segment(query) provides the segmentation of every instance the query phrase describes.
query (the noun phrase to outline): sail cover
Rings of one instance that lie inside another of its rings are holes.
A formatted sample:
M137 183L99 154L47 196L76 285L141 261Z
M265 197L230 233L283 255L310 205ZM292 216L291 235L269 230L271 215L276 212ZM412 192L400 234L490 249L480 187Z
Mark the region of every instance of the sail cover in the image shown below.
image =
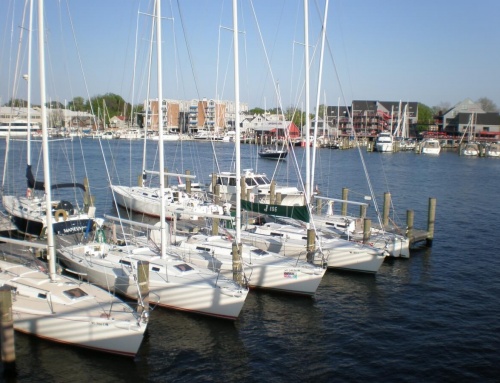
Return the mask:
M27 165L26 173L27 183L28 187L35 190L45 190L45 183L41 181L36 181L33 174L32 175L31 165ZM51 185L51 190L65 188L79 188L84 191L86 190L84 185L80 183L62 183L56 184Z
M255 212L262 214L285 217L293 218L305 222L310 222L310 214L307 206L288 206L269 204L254 203L246 200L241 200L241 205L242 209Z

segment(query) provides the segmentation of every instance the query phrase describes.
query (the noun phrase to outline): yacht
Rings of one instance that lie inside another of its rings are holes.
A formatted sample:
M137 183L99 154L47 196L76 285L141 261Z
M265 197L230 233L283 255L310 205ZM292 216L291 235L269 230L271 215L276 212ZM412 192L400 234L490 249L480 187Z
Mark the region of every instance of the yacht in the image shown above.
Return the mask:
M375 142L375 150L379 152L393 152L393 137L391 133L389 132L381 132L377 137L376 141Z
M433 138L429 138L422 141L421 146L421 153L424 154L431 154L435 155L439 154L441 150L441 146L439 140Z

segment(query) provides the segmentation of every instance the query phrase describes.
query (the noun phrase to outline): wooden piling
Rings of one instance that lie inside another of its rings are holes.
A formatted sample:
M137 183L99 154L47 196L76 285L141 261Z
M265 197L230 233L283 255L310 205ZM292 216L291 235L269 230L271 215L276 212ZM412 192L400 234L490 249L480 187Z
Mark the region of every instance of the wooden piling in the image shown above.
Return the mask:
M347 209L348 207L347 202L342 202L341 213L342 216L347 216ZM348 199L348 190L347 188L343 188L342 191L342 200L347 201Z
M241 194L240 196L242 200L245 199L246 193L246 182L245 177L241 177L240 180Z
M391 195L389 192L385 192L384 195L383 214L383 218L382 223L384 228L386 228L388 226L389 222L389 215L391 203Z
M366 244L369 242L371 233L371 220L367 218L366 217L363 221L363 243Z
M238 284L243 285L242 271L241 262L240 250L242 246L241 244L237 244L236 242L233 242L232 247L232 256L233 276L233 280L237 282Z
M214 203L217 204L220 202L220 185L216 184L214 188Z
M138 174L137 181L137 185L140 187L144 186L143 185L143 176L141 173L139 176Z
M314 229L308 229L307 232L307 245L306 249L307 253L307 260L312 263L314 258L315 244L315 234L316 234Z
M407 220L406 218L407 224L407 231L406 235L410 240L413 238L414 222L414 211L412 210L407 210L407 215L406 213Z
M16 359L15 352L14 329L12 306L12 297L11 288L8 286L0 286L0 314L1 326L0 339L2 360L5 374L11 372L15 369L15 363Z
M137 265L138 283L139 288L138 307L138 312L141 313L144 311L149 311L149 262L140 260Z
M191 179L188 177L187 176L186 178L186 193L191 194ZM188 176L191 174L190 170L186 170L185 173Z
M428 214L427 237L426 242L427 246L432 247L432 244L434 236L435 219L436 209L436 199L434 198L429 198Z
M213 218L212 223L212 234L213 236L217 236L218 235L219 225L219 218Z
M280 193L276 193L276 202L275 200L276 205L281 205L282 203L282 193L278 192Z
M276 181L272 179L270 187L269 203L271 204L275 204L275 199Z
M316 199L316 214L320 215L322 211L322 199Z
M217 183L217 175L216 173L212 173L212 188L211 192L215 194L216 191L215 191Z
M360 205L360 213L359 217L361 218L365 218L366 216L367 209L367 205Z

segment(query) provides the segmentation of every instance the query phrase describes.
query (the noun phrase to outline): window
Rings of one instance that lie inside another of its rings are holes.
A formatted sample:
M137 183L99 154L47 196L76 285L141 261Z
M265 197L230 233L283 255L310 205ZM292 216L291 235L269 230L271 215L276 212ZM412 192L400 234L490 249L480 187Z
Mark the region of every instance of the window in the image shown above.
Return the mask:
M74 288L69 290L64 291L64 294L70 298L71 299L75 299L87 296L87 292L86 294L82 289L78 288Z
M179 264L174 266L181 272L185 272L189 271L194 270L192 267L187 264Z

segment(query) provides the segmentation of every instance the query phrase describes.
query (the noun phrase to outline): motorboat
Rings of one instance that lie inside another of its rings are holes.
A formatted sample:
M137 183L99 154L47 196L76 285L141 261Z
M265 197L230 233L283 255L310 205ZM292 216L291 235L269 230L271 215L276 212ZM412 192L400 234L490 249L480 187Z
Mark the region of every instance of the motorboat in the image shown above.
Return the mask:
M441 146L439 140L434 138L430 138L423 140L421 144L421 153L424 154L431 154L436 155L440 154L441 148Z
M244 169L242 176L245 180L246 191L250 193L250 201L265 204L269 204L271 200L272 181L263 173L256 173L251 169ZM224 202L235 203L236 199L236 172L222 172L215 174L215 185L213 177L209 189L214 192L214 186L218 185L219 189L219 196ZM281 205L286 206L303 206L305 202L304 192L299 190L297 187L275 185L274 192L281 195Z
M389 132L382 132L378 134L378 135L375 142L375 150L379 152L393 152L393 137L391 133Z

